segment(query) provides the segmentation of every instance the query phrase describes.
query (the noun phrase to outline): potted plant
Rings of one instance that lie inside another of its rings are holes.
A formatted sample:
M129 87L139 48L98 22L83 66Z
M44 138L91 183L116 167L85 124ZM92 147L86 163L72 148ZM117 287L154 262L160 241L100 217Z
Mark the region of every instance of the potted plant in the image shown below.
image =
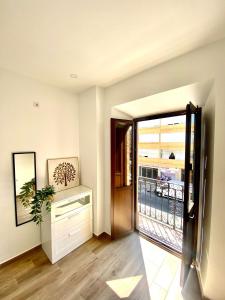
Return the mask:
M35 181L33 178L31 181L27 182L22 186L20 194L19 194L21 202L25 208L30 207L31 209L30 214L32 215L32 219L36 224L40 224L43 220L42 219L42 206L45 204L46 211L49 212L51 211L51 202L53 199L53 195L55 194L54 187L50 185L47 186L35 192Z

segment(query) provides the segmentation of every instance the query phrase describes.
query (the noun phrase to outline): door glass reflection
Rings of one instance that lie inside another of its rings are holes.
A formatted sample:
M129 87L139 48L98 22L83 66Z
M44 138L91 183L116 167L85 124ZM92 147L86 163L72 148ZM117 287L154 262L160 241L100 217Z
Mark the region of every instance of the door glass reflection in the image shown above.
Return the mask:
M132 184L132 126L129 126L129 127L127 130L125 138L125 150L126 148L125 155L125 175L125 185L128 186Z
M116 187L120 187L133 185L132 184L132 127L131 125L127 126L122 123L117 125L119 126L116 129L116 153L115 157L116 161L115 184Z
M193 174L194 164L194 151L195 133L195 114L192 114L191 117L191 132L190 149L190 163L189 180L189 191L188 208L188 212L190 212L194 204L194 195L193 184L194 178Z

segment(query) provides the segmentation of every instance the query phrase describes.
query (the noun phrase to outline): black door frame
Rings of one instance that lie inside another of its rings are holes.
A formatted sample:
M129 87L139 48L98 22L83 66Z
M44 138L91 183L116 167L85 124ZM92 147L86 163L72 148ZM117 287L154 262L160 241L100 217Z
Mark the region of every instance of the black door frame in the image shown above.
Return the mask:
M201 146L201 109L197 105L196 107L190 102L186 108L187 115L186 122L186 129L185 152L185 165L184 198L183 231L183 241L182 262L180 283L183 288L186 281L190 268L191 264L196 258L197 253L198 223L199 203L200 181L200 166L201 152L200 154ZM193 181L194 191L193 189L194 201L193 206L189 212L188 206L189 196L189 192L190 170L193 170ZM193 145L194 143L192 163L190 161L191 159L191 142L192 122L191 117L193 113L195 115L194 128L194 138ZM190 249L190 242L192 246ZM192 164L195 166L193 168Z
M133 156L134 162L134 173L133 171L134 177L134 198L133 196L134 202L134 226L135 230L139 232L144 238L155 244L161 248L167 251L180 258L182 258L182 253L180 253L156 240L139 231L137 227L137 166L138 168L137 163L138 162L137 155L138 155L137 151L138 147L137 142L137 123L141 121L147 121L155 119L159 119L163 118L172 117L183 115L186 115L186 108L185 110L181 110L172 112L156 114L151 115L133 119L134 125L134 139L133 137L134 143L134 148L133 146L134 152L134 158Z

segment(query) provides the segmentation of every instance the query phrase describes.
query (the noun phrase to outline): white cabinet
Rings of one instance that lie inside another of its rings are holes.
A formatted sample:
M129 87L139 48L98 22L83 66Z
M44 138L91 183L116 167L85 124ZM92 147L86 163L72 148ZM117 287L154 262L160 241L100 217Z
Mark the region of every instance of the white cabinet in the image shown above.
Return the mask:
M41 231L42 247L51 262L54 263L88 240L93 236L92 213L92 190L84 186L80 186L59 192L54 195L54 201L52 202L50 214L43 210L43 221L41 225Z

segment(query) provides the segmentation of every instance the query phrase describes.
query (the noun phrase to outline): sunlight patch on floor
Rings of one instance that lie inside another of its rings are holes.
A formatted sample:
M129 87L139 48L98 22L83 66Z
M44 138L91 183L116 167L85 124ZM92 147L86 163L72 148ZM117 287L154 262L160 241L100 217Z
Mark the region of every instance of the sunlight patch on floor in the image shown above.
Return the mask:
M140 281L142 279L143 275L137 275L139 276L135 276L118 279L109 281L106 282L109 287L117 294L117 296L121 298L121 299L129 297Z
M168 300L182 300L181 290L179 282L180 274L181 260L177 257L164 250L144 239L140 237L140 241L142 252L143 259L145 267L146 274L149 290L151 300L161 300L159 299Z

